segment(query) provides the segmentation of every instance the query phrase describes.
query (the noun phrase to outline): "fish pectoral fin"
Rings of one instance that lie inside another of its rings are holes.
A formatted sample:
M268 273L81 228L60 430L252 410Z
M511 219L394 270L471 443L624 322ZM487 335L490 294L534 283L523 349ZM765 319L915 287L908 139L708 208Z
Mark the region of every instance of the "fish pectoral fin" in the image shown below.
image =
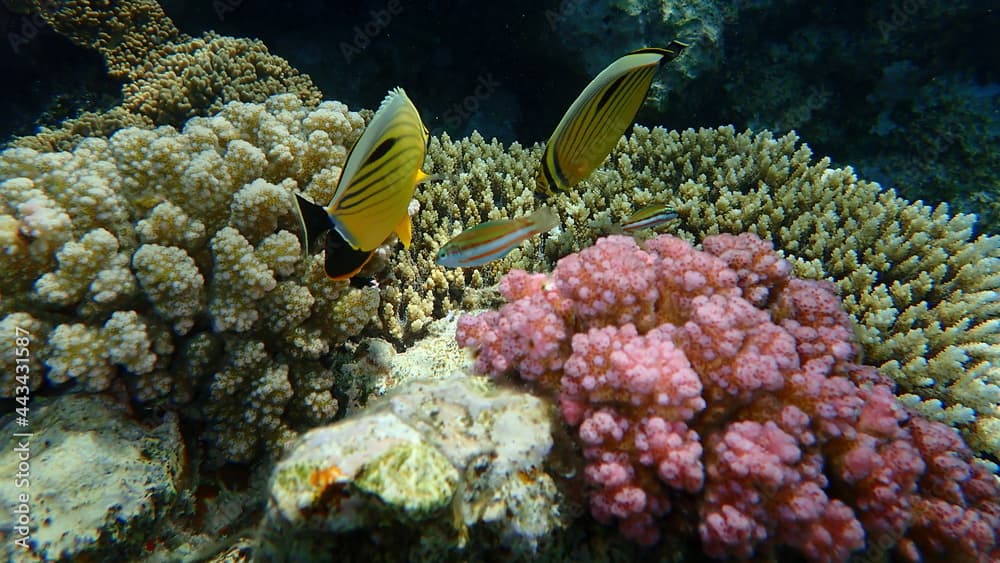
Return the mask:
M294 210L299 221L303 236L302 250L304 257L308 255L310 245L316 241L325 232L334 227L331 219L325 208L310 201L298 194L294 194Z
M412 224L409 215L405 215L398 225L396 226L395 231L400 241L403 243L404 247L408 249L411 243L412 237Z
M447 177L441 174L436 173L434 174L428 174L422 170L418 170L415 182L415 185L417 185L428 182L442 180L447 179Z

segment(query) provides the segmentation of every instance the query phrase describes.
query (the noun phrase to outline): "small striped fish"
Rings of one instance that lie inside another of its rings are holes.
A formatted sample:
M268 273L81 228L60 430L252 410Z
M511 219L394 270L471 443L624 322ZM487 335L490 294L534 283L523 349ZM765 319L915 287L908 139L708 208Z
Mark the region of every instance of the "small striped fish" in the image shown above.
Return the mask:
M666 48L645 48L634 51L616 60L591 81L562 118L546 145L536 180L536 193L543 198L552 195L554 190L566 191L591 174L607 157L631 124L645 99L655 74L660 65L676 58L688 45L673 40Z
M453 238L438 250L436 262L440 265L451 268L479 266L503 257L523 241L533 236L550 230L558 226L559 220L549 207L543 207L528 215L510 220L488 221L468 229Z
M639 210L628 217L621 225L621 230L626 233L630 233L648 228L654 228L666 223L678 217L678 214L675 209L665 204L656 204Z
M326 274L333 279L347 279L353 276L367 263L372 253L394 230L407 248L410 244L412 232L408 210L416 185L430 178L422 171L429 134L416 108L400 87L388 93L369 125L351 150L338 183L337 189L328 206L320 206L296 194L296 210L305 236L304 253L321 235L326 234Z

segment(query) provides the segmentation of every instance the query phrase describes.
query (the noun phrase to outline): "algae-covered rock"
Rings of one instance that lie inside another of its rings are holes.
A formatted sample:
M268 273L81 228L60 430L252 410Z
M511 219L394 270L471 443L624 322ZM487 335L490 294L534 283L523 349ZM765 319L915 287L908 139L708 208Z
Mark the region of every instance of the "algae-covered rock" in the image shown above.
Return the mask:
M0 441L0 474L12 479L18 473L25 475L23 479L0 486L0 529L5 534L12 530L14 535L5 537L0 559L12 561L61 560L123 561L134 558L141 552L143 542L153 535L160 520L177 499L184 450L176 417L170 416L158 427L150 429L127 417L124 407L111 399L102 396L69 395L44 403L32 402L27 427L17 426L17 419L9 418L3 426ZM13 525L24 523L23 515L27 515L29 530L26 539ZM20 546L14 541L23 538Z
M560 494L544 465L552 446L550 409L542 400L518 391L496 388L485 379L462 375L435 380L413 380L402 384L357 416L305 433L273 471L266 517L261 527L260 555L266 560L361 560L443 560L458 556L475 558L496 548L512 556L533 554L539 542L561 527Z
M425 442L399 444L365 466L353 484L359 489L378 499L402 518L418 521L431 516L447 507L453 498L459 479L458 472L438 449Z

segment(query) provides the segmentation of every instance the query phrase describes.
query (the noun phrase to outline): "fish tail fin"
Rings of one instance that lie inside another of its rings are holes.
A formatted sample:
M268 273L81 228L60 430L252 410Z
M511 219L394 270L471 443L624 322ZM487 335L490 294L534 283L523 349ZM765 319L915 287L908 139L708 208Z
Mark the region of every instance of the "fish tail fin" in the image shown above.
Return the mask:
M294 194L294 210L298 218L303 235L303 243L302 245L303 255L309 255L309 245L316 241L324 232L328 231L334 227L332 220L327 212L325 208L310 201L298 194Z
M528 218L532 223L536 225L540 232L546 232L560 225L560 221L559 218L549 206L543 206L530 214Z
M661 66L677 58L689 45L677 40L672 40L665 48L651 47L642 48L634 51L629 54L650 53L654 53L662 55L663 58L660 60L659 65Z

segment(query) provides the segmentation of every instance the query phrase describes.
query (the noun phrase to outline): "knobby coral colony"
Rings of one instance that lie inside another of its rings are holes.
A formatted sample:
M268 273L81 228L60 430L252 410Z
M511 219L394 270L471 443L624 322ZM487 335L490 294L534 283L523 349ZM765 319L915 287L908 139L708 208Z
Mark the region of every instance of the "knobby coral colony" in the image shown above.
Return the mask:
M362 331L381 308L378 289L327 280L321 257L302 258L289 198L303 186L309 198L330 201L347 152L345 147L358 137L364 122L360 115L333 101L306 108L295 94L271 97L266 104L231 103L214 117L190 119L181 131L166 126L151 130L125 128L108 139L86 138L70 152L42 152L20 147L0 152L0 257L1 325L12 334L15 326L30 332L38 346L29 387L59 386L67 390L103 391L122 384L137 402L163 404L205 424L210 462L249 461L277 448L299 430L330 420L338 410L329 355L335 347ZM15 387L13 351L3 350L0 396L13 397Z
M814 561L842 561L865 545L880 552L891 548L909 561L933 560L946 556L971 561L996 561L1000 554L1000 485L984 464L976 463L955 429L907 411L892 394L892 383L873 368L859 364L852 326L831 282L794 278L791 265L753 234L706 236L702 252L680 239L665 234L641 244L625 236L606 236L593 246L559 260L551 275L512 270L499 283L507 303L499 310L459 318L457 339L477 351L476 369L497 376L512 372L558 400L564 420L575 429L586 459L584 478L591 487L590 510L597 520L616 523L625 535L643 544L655 543L663 531L688 528L671 525L696 517L703 550L712 557L765 555L779 546L792 546Z

